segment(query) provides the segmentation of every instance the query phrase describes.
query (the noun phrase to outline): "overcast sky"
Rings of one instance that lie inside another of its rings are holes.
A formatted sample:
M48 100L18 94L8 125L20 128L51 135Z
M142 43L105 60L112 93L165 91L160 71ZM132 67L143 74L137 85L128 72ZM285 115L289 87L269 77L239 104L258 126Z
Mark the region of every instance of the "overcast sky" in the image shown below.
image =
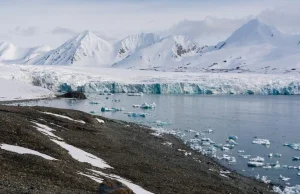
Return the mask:
M127 35L142 32L154 32L163 31L169 28L175 24L185 19L190 20L203 20L209 16L218 19L227 19L243 21L247 18L258 17L265 22L275 26L282 31L290 33L300 33L300 14L297 8L300 8L300 1L296 0L199 0L105 0L0 0L0 41L9 41L16 45L25 47L29 46L48 45L52 47L56 47L77 33L86 30L92 30L102 37L111 40L115 38L121 38ZM230 30L224 26L224 36L228 34ZM209 33L213 36L214 34L211 29L207 29ZM222 25L217 31L222 32Z

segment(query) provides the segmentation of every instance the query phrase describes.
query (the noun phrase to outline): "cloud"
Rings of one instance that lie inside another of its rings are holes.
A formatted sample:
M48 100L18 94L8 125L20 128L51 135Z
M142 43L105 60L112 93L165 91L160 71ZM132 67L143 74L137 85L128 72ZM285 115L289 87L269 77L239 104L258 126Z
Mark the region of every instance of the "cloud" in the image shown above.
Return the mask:
M32 27L22 28L19 26L18 26L12 31L18 35L23 36L33 36L37 34L38 32L38 28L36 27Z
M72 36L77 34L78 33L68 28L58 27L54 28L51 32L52 34L57 35L65 34L66 35L72 35Z

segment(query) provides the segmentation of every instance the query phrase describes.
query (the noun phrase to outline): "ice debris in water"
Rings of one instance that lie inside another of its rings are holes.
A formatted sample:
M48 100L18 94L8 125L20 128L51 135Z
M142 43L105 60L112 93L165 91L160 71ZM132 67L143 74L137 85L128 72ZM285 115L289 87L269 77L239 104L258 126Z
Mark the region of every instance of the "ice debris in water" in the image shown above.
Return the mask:
M270 158L274 157L273 156L273 153L269 153L268 156Z
M157 126L163 126L168 125L172 125L172 123L170 122L166 122L158 120L154 122Z
M213 130L212 129L208 129L208 130L203 131L206 133L213 133Z
M273 191L276 193L283 194L300 194L300 185L295 185L297 186L289 187L285 187L284 190L281 190L280 187L276 186L273 187Z
M280 179L285 182L290 180L290 178L282 176L283 175L280 175Z
M145 109L155 109L156 108L156 104L155 103L149 104L145 102L145 103L142 104L140 108Z
M101 112L108 112L119 111L123 111L126 109L122 108L112 108L102 107L101 110Z
M236 152L240 153L244 153L246 151L242 150L239 150Z
M236 161L235 157L224 154L223 155L220 159L228 161L230 163L236 163Z
M294 156L293 159L293 161L299 161L300 160L300 156L296 156L298 157Z
M283 154L276 153L275 152L274 157L281 157L282 155Z
M290 148L295 150L299 150L300 152L300 143L285 143L284 146L286 146Z
M129 118L130 117L141 117L145 118L147 114L148 113L140 113L128 112L123 114L127 114Z
M242 158L247 159L252 156L250 155L240 155Z
M235 140L231 139L227 140L227 143L231 145L238 145L238 144Z
M137 105L133 104L133 108L140 108L141 106L142 105Z
M255 176L255 180L256 178L257 180L262 182L266 184L272 183L271 182L271 180L269 180L268 181L267 176L261 176L261 178L259 174L258 174Z
M101 103L98 102L90 101L89 104L91 104L96 105Z
M230 140L238 141L236 140L238 140L238 137L233 135L232 135L227 138Z
M128 96L141 96L145 95L141 92L137 93L127 93Z
M266 145L270 145L270 141L266 139L263 139L257 138L253 140L252 143L255 144Z
M263 167L265 165L264 162L264 158L257 156L258 157L249 159L249 162L246 164L250 167Z

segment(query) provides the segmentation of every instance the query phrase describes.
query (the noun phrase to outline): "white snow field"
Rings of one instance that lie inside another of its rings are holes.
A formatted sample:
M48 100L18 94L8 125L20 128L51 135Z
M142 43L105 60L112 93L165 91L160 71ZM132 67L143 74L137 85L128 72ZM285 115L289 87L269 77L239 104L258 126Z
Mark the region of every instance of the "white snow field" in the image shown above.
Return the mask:
M53 92L43 88L35 86L33 86L29 83L23 83L19 81L0 78L0 92L1 90L0 97L0 101L18 100L33 99L44 98L51 97L53 96Z
M21 65L0 65L0 78L12 79L49 89L53 91L59 91L63 92L72 90L76 90L91 93L107 92L114 93L134 93L141 92L151 94L250 94L273 95L283 94L287 95L294 94L300 94L300 76L297 74L266 74L253 74L221 73L164 72L154 71L130 70L110 68L90 68L74 66L43 66Z
M18 146L6 144L0 144L0 148L4 150L20 154L29 154L39 156L45 159L50 160L58 160L54 158L45 154L43 154L37 151L30 149Z

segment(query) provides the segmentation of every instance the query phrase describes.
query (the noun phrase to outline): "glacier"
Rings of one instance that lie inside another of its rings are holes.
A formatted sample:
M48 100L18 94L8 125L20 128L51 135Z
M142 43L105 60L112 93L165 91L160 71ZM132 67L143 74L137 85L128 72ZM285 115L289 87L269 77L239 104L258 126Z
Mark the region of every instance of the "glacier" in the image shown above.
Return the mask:
M2 65L1 66L0 78L11 79L38 86L57 92L80 91L87 93L137 93L141 92L147 94L217 94L268 95L296 95L300 94L300 77L295 74L289 74L289 77L285 74L249 74L227 73L198 73L176 72L163 72L107 68L90 68L71 66L43 66L21 65Z

